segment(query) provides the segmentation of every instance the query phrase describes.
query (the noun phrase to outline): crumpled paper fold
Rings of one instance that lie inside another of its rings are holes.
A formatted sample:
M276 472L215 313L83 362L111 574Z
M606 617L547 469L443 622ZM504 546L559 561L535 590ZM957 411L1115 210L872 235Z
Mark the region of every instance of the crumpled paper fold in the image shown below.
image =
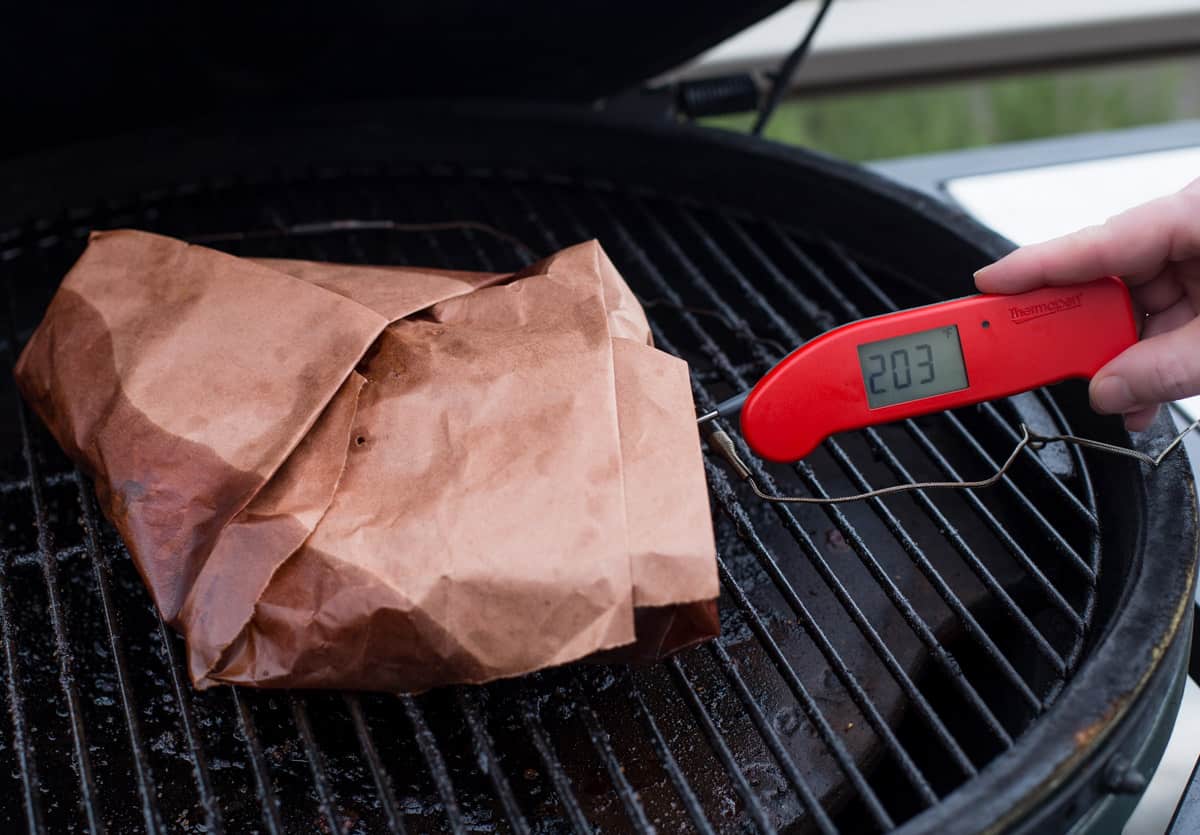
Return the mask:
M567 248L514 275L241 258L149 233L123 230L94 233L17 362L16 377L23 394L66 452L94 479L100 504L120 532L163 617L186 636L190 674L197 687L234 683L270 687L340 687L411 692L451 683L479 683L585 658L653 660L717 634L717 583L712 532L686 364L654 348L641 307L596 241Z

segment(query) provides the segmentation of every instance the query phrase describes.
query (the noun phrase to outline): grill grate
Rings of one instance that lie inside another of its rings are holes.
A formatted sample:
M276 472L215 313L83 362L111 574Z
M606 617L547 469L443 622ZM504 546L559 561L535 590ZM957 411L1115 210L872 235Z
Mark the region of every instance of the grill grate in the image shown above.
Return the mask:
M98 516L91 489L26 413L6 379L17 413L0 430L0 624L10 730L0 736L0 814L16 828L44 831L345 832L629 830L887 831L912 821L1002 753L1053 702L1082 656L1093 625L1101 549L1091 476L1077 449L1053 459L1026 450L1017 468L989 493L917 494L818 509L759 504L714 463L706 462L718 534L723 626L721 639L648 669L566 668L481 688L454 688L413 697L191 690L181 660L182 647L154 610L112 528ZM185 187L29 225L4 236L0 264L11 310L10 361L91 227L137 226L184 237L342 218L482 220L543 251L597 236L640 297L670 301L649 311L658 345L690 360L697 406L704 410L749 384L778 359L767 339L791 346L837 323L927 300L912 281L817 238L766 221L598 184L436 168L417 171L324 171L298 179ZM955 479L990 470L1016 440L1021 413L1008 401L839 437L794 467L765 464L743 453L764 489L829 496L928 476ZM520 251L475 229L415 233L361 231L257 239L228 247L249 254L496 270L520 267ZM1070 431L1053 397L1039 392L1023 405ZM698 310L715 310L733 326L716 326Z

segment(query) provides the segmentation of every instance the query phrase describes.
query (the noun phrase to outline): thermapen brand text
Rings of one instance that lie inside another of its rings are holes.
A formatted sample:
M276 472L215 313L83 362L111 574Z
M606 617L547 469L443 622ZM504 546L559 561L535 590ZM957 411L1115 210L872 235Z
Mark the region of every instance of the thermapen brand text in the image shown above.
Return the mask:
M1082 292L1074 294L1061 296L1029 306L1010 306L1008 310L1012 323L1021 324L1034 319L1071 309L1077 308L1082 305Z

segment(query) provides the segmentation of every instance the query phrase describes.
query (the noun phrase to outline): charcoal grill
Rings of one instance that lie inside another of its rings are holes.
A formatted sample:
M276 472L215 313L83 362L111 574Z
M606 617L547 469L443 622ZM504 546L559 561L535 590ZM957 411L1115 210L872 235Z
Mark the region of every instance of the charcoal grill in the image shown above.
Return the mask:
M7 720L0 738L0 816L9 831L189 832L684 831L904 832L1065 831L1073 822L1126 813L1164 746L1184 679L1196 534L1193 487L1181 456L1150 472L1129 461L1071 449L1027 451L1004 483L988 491L916 494L835 507L794 509L757 503L719 463L707 463L722 579L722 638L649 668L575 666L480 688L439 690L415 697L190 689L178 638L159 620L115 531L98 514L89 485L24 409L5 374L7 417L0 421L0 635ZM242 254L505 271L523 265L521 245L480 228L403 229L403 223L483 222L539 253L597 236L648 307L658 345L689 360L698 408L705 409L755 379L788 347L842 321L970 291L970 272L1009 245L952 211L846 164L732 135L545 107L479 105L454 111L407 106L405 120L381 120L375 107L240 127L236 140L218 130L107 141L23 160L8 185L0 255L10 363L92 228L131 226L199 240ZM838 495L911 479L974 477L992 470L1017 440L1019 423L1129 444L1119 422L1093 415L1078 384L836 438L798 466L752 465L765 488ZM1153 448L1169 435L1162 421L1140 442Z

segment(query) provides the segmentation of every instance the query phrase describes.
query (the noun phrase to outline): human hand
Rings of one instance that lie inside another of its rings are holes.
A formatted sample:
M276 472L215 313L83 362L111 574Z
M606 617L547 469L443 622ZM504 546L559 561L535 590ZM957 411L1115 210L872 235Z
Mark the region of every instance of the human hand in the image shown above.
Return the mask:
M1129 285L1142 339L1105 365L1092 379L1089 392L1093 408L1103 414L1123 414L1129 430L1142 431L1152 422L1160 404L1200 393L1200 179L1178 192L1127 210L1105 222L1053 240L1023 247L974 274L979 291L991 293L1018 293L1049 285L1063 285L1087 281L1103 275L1119 275Z

